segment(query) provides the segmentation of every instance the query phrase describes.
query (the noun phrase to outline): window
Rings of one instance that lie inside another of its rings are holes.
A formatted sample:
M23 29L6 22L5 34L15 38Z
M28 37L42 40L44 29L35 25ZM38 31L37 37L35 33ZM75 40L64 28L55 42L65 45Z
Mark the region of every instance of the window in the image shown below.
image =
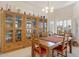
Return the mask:
M63 22L63 27L66 27L67 24L65 19Z
M54 32L54 21L51 21L50 24L50 32Z
M56 20L54 21L50 21L50 31L54 33L57 33L57 28L60 28L62 32L63 31L66 31L70 29L71 29L71 20Z

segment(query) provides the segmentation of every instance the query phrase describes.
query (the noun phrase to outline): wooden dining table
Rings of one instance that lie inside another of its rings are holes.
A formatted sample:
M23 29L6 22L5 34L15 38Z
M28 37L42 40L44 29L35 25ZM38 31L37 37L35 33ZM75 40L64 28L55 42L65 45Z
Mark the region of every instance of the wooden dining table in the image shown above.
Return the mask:
M52 50L56 47L62 44L63 40L63 36L49 36L47 37L42 37L38 40L41 46L46 49L46 56L51 57L53 52ZM68 42L69 40L69 52L72 53L72 38L70 36ZM32 52L33 52L33 51L32 50Z

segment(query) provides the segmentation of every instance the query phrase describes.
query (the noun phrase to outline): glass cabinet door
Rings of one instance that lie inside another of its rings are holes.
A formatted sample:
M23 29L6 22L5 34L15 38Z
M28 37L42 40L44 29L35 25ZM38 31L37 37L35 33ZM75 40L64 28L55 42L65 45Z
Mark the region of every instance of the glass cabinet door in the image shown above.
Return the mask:
M44 32L48 31L47 30L47 19L44 19Z
M31 18L29 17L27 17L26 22L26 39L31 39Z
M5 20L5 30L6 28L5 37L6 43L11 43L13 39L13 21L12 16L7 16Z
M32 19L32 24L35 28L36 26L36 19L34 19L36 18Z
M16 16L15 24L16 32L16 41L21 41L22 37L21 30L22 32L21 27L21 23L22 19L21 16Z
M37 32L36 28L37 30L36 24L37 26L36 22L36 18L33 18L32 21L32 28L33 26L32 31L33 35L36 35L36 30Z
M42 36L43 28L43 22L41 18L39 21L39 36L41 37Z

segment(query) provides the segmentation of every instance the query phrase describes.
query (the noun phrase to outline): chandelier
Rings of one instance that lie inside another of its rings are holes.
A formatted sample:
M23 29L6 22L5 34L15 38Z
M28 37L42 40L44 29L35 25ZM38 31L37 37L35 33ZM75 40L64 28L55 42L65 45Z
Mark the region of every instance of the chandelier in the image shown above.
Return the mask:
M52 5L50 8L50 4L48 0L48 5L46 7L42 8L42 11L47 13L52 12L50 13L54 12L54 7Z

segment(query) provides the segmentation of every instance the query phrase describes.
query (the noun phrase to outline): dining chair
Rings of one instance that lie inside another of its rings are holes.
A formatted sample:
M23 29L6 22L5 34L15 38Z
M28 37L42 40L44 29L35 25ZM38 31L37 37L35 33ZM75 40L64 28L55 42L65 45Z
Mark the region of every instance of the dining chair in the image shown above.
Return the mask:
M41 57L43 57L46 53L46 49L42 47L38 41L33 41L33 46L32 44L33 48L32 52L34 52L34 56L39 55Z
M68 43L69 35L70 34L66 33L65 32L62 44L53 49L53 50L57 51L57 56L62 55L60 56L67 57L67 47ZM52 55L53 55L53 54L52 53Z

